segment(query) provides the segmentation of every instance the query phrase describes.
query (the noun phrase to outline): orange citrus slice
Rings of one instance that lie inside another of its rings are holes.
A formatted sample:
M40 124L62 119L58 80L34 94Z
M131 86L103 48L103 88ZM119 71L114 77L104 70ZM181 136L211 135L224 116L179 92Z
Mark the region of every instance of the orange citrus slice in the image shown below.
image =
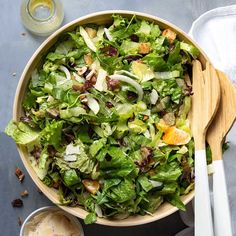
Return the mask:
M165 133L162 138L165 143L171 145L182 145L186 144L190 141L191 137L190 134L182 130L177 128L174 126L168 128L164 131Z

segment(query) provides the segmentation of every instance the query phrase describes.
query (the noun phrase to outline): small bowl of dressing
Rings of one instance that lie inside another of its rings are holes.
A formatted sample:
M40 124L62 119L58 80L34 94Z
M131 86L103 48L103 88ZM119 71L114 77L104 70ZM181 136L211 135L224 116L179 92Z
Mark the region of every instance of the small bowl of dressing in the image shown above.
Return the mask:
M21 227L20 236L46 236L44 235L52 236L56 235L57 236L84 236L83 228L78 219L74 216L66 212L55 206L47 206L38 209L32 212L25 220Z

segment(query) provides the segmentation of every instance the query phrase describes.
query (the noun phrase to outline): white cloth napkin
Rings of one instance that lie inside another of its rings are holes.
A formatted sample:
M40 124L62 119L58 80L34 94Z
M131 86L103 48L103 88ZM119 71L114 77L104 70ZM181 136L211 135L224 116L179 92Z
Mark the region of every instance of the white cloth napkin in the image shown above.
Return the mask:
M190 35L200 46L207 54L215 67L225 72L235 84L236 82L236 5L229 6L217 8L207 12L202 15L193 23L189 33Z

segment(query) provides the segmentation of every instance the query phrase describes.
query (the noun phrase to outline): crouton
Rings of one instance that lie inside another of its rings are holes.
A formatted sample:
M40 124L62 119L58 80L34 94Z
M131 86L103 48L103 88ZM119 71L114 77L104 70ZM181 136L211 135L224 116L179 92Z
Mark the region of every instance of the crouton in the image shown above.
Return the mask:
M90 38L92 39L96 37L97 33L97 31L96 30L92 28L86 27L85 30Z
M170 29L165 29L162 33L162 35L168 39L170 43L173 43L176 37L176 33Z
M85 63L89 66L93 63L93 60L91 54L90 53L85 55L84 54L84 59Z
M139 48L139 53L142 54L148 54L150 51L150 43L140 43Z

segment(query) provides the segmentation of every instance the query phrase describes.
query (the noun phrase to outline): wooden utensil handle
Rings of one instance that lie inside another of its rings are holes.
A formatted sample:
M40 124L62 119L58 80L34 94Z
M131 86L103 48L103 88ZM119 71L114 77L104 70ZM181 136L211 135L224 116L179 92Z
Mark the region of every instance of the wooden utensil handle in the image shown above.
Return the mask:
M232 236L232 230L230 214L228 199L227 192L225 177L224 170L223 161L221 160L214 160L213 163L214 168L213 181L213 190L214 212L214 223L215 235L218 236Z
M206 157L206 150L196 150L195 153L195 236L213 236L213 230L212 217L210 201L209 189L208 178L207 168Z

